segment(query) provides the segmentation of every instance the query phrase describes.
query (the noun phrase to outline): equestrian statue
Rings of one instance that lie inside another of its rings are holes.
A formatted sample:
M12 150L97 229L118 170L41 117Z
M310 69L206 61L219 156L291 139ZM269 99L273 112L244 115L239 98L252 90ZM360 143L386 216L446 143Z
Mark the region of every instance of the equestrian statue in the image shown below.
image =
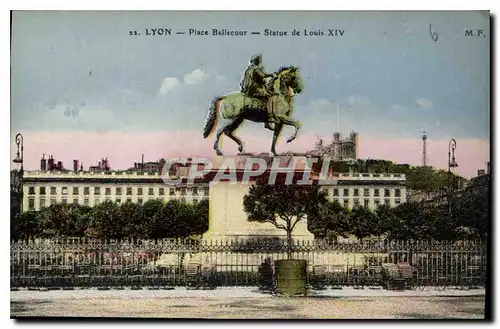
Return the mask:
M215 98L212 103L204 126L203 137L207 138L217 126L217 116L221 117L214 144L214 149L219 156L223 155L219 147L220 137L224 134L237 143L239 152L243 152L243 145L240 139L233 134L245 119L250 121L264 123L265 128L273 131L273 136L271 150L272 154L276 156L275 145L284 125L289 125L295 128L294 133L288 138L287 143L293 141L297 136L301 123L291 118L293 107L293 97L301 92L303 88L298 68L291 66L282 67L272 74L267 74L262 65L262 55L255 55L251 59L240 84L240 91L231 93Z

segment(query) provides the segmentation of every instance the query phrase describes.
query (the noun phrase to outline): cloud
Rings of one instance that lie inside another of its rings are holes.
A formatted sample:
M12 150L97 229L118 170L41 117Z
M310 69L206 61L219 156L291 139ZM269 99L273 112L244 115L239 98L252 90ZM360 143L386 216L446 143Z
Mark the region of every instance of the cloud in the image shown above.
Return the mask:
M182 82L176 77L167 77L163 79L159 92L160 95L164 95L170 91L174 89L178 88L184 85L191 85L201 83L205 81L208 78L209 74L200 69L196 69L189 73L188 73L183 77ZM223 80L217 79L218 83Z
M163 81L159 91L160 95L164 95L169 91L175 88L179 85L180 85L180 81L175 77L165 77Z
M415 102L417 106L417 107L425 109L432 109L434 105L433 102L425 98L417 98Z
M204 80L208 78L209 74L205 72L200 69L197 69L189 73L184 76L184 83L187 84L195 84L203 82Z

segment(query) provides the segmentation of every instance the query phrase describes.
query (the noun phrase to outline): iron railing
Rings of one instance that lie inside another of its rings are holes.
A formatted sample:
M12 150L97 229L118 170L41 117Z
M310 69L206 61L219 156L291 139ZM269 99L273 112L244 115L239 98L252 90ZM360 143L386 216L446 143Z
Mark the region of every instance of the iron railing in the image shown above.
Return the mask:
M287 242L277 239L247 239L216 241L174 240L153 241L149 240L92 240L79 239L63 239L19 241L11 244L11 287L89 287L110 286L114 287L135 286L173 286L186 285L186 266L193 263L210 264L216 268L216 285L221 286L255 286L259 284L259 267L268 257L272 260L286 259ZM307 260L311 278L320 271L324 285L383 285L383 268L391 264L411 267L412 286L484 286L486 278L486 243L479 241L372 241L360 243L336 243L321 241L293 241L291 258Z

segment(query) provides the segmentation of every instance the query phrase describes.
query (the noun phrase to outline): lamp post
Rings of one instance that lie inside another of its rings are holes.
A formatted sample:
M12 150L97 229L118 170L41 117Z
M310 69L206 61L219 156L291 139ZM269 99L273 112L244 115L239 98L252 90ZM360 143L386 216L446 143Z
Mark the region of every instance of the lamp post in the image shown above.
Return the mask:
M17 147L17 152L16 157L13 162L20 165L20 170L17 176L18 177L14 177L14 187L17 193L18 200L19 204L19 213L23 212L22 211L23 197L23 177L24 173L23 160L23 137L21 133L19 133L15 136L15 140Z
M451 209L452 187L453 187L452 180L452 175L451 168L459 167L458 166L458 164L455 159L455 152L456 146L457 144L455 139L451 139L449 142L448 159L448 174L449 178L448 199L448 205L449 219L451 219Z

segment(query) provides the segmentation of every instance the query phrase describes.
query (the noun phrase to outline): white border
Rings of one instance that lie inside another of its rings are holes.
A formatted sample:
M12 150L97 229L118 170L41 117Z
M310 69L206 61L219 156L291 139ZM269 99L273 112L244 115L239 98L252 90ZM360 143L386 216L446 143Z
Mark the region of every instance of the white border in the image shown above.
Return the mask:
M263 10L490 10L493 14L499 11L498 1L489 0L461 1L434 1L430 0L392 1L383 0L373 1L335 1L295 0L280 1L274 0L254 0L239 2L227 0L211 1L195 0L185 0L160 4L156 1L133 1L129 0L109 1L98 0L76 1L55 0L34 1L19 1L3 1L0 19L3 25L1 31L2 50L1 55L2 64L0 73L3 78L1 92L2 117L1 124L3 162L1 162L2 194L1 202L4 210L2 236L2 250L0 262L3 264L1 273L2 295L2 319L9 327L15 323L9 319L10 313L10 301L5 298L9 293L9 279L8 264L10 256L8 252L10 245L8 240L9 230L9 220L8 215L10 198L8 188L10 181L9 173L10 164L6 159L10 159L10 103L9 99L10 89L10 40L10 10L136 10ZM118 324L84 324L90 327L118 327ZM358 324L358 326L372 326L378 324L371 322ZM497 264L499 255L498 248L495 248L494 256ZM268 324L258 323L263 327L270 327L276 323ZM495 224L495 237L498 237L498 224ZM165 324L148 323L146 324L161 326ZM498 95L498 84L493 92ZM493 171L497 170L496 162L494 162ZM44 324L45 327L52 327L53 324ZM282 323L287 326L299 324ZM497 295L496 284L493 296ZM199 323L205 327L209 323ZM307 326L316 323L303 323ZM496 119L495 126L500 127ZM494 204L500 204L496 198ZM34 323L25 327L34 327ZM429 326L428 322L421 325ZM135 328L139 323L133 323ZM491 60L498 60L498 56ZM217 327L223 323L216 323ZM322 325L331 325L329 322ZM63 326L69 326L64 322ZM174 323L166 323L170 326Z

